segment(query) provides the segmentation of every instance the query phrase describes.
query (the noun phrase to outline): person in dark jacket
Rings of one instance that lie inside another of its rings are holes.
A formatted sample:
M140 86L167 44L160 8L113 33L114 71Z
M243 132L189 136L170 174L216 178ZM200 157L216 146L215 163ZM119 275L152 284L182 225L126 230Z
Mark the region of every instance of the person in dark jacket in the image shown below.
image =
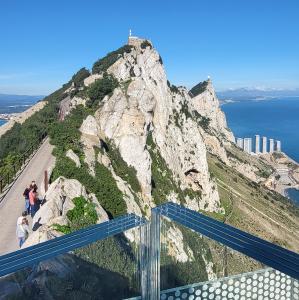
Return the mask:
M23 193L23 194L25 201L25 210L27 213L28 216L30 213L30 207L29 194L31 190L30 186L28 187L26 187L26 188Z

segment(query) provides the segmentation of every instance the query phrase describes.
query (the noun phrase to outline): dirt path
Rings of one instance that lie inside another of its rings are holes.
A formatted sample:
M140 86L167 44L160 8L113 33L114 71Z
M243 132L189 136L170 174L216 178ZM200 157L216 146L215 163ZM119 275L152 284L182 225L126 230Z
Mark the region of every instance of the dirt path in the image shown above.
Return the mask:
M22 195L25 188L32 180L35 180L38 186L40 192L44 190L43 186L44 172L54 166L55 160L52 154L52 147L47 139L33 157L0 204L0 255L18 250L18 245L15 232L17 219L24 210L24 200ZM29 216L29 221L31 221L31 217Z

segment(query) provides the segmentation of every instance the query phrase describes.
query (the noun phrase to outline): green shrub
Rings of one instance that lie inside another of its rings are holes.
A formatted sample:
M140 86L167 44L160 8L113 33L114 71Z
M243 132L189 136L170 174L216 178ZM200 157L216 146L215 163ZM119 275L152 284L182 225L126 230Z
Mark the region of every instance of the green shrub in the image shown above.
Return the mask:
M147 49L145 48L150 47L150 49L152 49L152 45L151 44L148 40L144 40L141 44L141 48L143 49Z
M74 81L75 87L79 87L83 85L84 79L90 76L90 72L85 68L81 68L76 74L74 74L71 80L73 83Z
M113 75L109 75L106 73L104 73L103 79L99 79L92 83L87 90L87 94L90 100L87 101L87 107L91 107L95 105L100 101L107 95L113 92L113 91L119 84L117 80Z
M136 193L141 192L141 189L140 184L137 178L136 171L134 167L128 166L121 156L117 147L113 145L109 145L109 151L106 152L110 159L114 170L115 170L116 174L129 184Z
M72 149L75 153L79 154L82 150L82 146L80 143L80 133L79 129L81 126L83 121L88 115L94 112L90 109L86 109L81 105L77 107L77 108L73 110L71 114L65 118L64 122L54 122L49 128L49 135L51 139L51 143L57 147L56 151L64 152L70 149Z
M208 81L204 81L199 83L190 90L191 96L194 97L202 93L206 90L208 83Z
M82 166L81 168L77 168L74 162L65 156L61 156L57 158L55 167L52 176L52 181L61 176L72 179L76 179L84 185L89 193L94 193L102 206L111 217L114 217L122 215L126 213L126 205L121 192L118 188L116 183L109 170L101 164L97 163L95 168L96 172L96 176L94 177L90 175L86 166Z
M115 63L118 59L124 55L124 53L130 53L133 47L133 46L128 45L124 45L124 46L120 48L115 51L108 53L105 57L100 59L96 62L94 64L92 69L92 73L94 74L99 73L106 72L109 67Z
M45 106L45 107L26 120L22 125L17 123L7 132L0 138L0 177L5 176L9 173L11 177L21 168L24 152L27 158L33 153L33 151L39 147L41 137L47 133L51 125L58 120L59 102L66 96L64 93L65 89L69 87L68 83L65 86L43 99L49 102ZM17 163L16 168L13 168L12 165Z

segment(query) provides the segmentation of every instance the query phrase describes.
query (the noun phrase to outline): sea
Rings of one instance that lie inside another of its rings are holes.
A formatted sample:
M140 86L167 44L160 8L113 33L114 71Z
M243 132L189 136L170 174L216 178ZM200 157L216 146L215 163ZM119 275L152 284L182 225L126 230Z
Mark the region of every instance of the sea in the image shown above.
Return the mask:
M237 137L253 137L257 134L281 141L283 151L290 157L299 163L299 97L287 97L285 98L280 98L260 100L236 100L222 105L222 110L225 112L229 128L231 128L236 138ZM294 189L289 189L287 192L288 196L299 206L299 191Z
M43 96L28 96L12 95L8 95L0 94L0 114L4 114L8 113L9 114L22 112L26 110L38 101ZM0 119L0 126L6 123L8 121Z

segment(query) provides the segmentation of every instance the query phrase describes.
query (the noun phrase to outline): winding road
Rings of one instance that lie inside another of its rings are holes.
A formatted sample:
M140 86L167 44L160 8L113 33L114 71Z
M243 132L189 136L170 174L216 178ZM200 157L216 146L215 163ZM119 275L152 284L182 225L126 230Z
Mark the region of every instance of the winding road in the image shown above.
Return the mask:
M24 189L30 184L32 180L36 181L41 196L43 196L43 192L44 172L55 165L55 159L52 154L53 146L50 144L48 139L46 139L25 168L3 199L0 204L0 255L18 250L18 243L15 232L17 219L25 209L25 204L23 194ZM31 223L31 217L28 215L29 222Z

